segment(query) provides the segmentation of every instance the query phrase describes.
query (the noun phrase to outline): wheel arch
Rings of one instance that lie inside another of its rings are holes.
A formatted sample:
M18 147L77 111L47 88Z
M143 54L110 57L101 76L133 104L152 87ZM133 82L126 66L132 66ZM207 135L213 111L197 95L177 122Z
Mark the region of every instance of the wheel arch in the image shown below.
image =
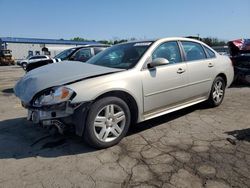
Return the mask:
M135 99L132 95L125 91L119 90L115 90L113 91L108 91L102 94L95 98L93 102L94 102L100 99L105 97L109 97L112 96L117 97L125 101L128 106L131 113L131 124L137 123L138 117L139 112L138 105Z
M215 77L222 77L224 79L225 83L226 87L227 85L227 79L226 74L222 73L220 73Z

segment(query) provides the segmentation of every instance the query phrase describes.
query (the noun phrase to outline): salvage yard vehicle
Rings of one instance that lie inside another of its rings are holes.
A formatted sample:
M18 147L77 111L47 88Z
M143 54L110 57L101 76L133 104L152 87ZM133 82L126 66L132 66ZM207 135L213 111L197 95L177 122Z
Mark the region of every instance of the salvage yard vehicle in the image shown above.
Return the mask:
M2 49L1 51L0 49L0 65L14 65L15 63L14 59L12 57L11 50L6 50Z
M38 62L42 60L49 60L50 58L49 56L45 55L34 55L36 56L32 56L27 59L25 59L21 61L18 62L18 65L22 66L23 69L26 70L28 65L32 63Z
M88 144L96 148L105 148L117 144L126 134L130 125L147 120L205 101L213 107L219 106L223 101L225 90L232 82L234 73L231 60L226 56L222 56L205 44L196 40L184 38L164 38L159 40L130 42L115 45L101 52L85 63L77 62L67 62L57 63L42 67L27 73L24 77L19 80L14 89L16 96L20 98L24 107L28 109L28 119L36 123L40 123L46 126L57 127L60 132L70 125L74 128L76 134L83 137Z
M64 60L77 61L85 62L95 55L107 48L110 45L96 44L94 45L86 45L67 49L63 51L57 55L52 59L48 59L39 61L37 61L33 63L28 64L26 68L26 72L28 72L34 69L48 64L64 61Z
M232 63L233 61L235 75L234 80L235 83L238 84L245 84L250 85L250 54L242 54L237 56L231 57Z
M228 43L231 56L231 59L233 63L235 75L234 78L234 83L237 84L245 84L250 85L250 39L239 39L237 40L229 41Z

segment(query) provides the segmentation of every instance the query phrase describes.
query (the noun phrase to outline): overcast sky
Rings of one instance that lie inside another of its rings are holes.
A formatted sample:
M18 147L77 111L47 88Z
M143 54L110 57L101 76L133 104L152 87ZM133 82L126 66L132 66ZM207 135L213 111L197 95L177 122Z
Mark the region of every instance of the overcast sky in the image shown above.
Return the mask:
M186 36L193 35L203 37L216 37L227 40L242 38L250 38L250 0L0 0L0 37L31 37L35 38L70 39L74 37L79 37L98 40L102 39L129 38L134 37L140 39L145 38L149 39L172 36Z

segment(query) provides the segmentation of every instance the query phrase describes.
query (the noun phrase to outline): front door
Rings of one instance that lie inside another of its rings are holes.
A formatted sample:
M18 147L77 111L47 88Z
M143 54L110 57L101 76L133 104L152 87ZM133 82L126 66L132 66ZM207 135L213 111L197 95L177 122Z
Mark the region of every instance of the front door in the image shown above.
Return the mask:
M156 48L152 55L152 60L156 58L164 58L168 60L170 64L154 67L156 68L147 68L142 71L143 88L144 96L144 113L147 114L152 112L152 111L164 109L178 104L185 101L186 97L185 90L188 83L188 75L186 63L183 62L180 54L180 50L178 45L176 41L167 42L162 44Z

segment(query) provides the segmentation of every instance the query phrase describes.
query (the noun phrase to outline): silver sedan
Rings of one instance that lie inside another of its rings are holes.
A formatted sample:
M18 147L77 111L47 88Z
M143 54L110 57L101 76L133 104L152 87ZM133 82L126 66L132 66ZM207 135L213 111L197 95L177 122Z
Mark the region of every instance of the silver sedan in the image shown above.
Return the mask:
M85 63L77 62L55 64L47 65L29 72L17 83L14 89L15 93L21 100L24 107L28 109L28 119L35 123L39 123L52 128L55 127L62 133L69 127L73 127L76 134L83 137L86 142L92 146L98 148L106 148L118 143L126 134L130 125L163 115L189 106L206 101L211 107L215 107L221 104L224 98L225 90L232 82L234 73L231 61L227 56L222 56L205 44L196 40L184 38L164 38L153 41L142 41L125 43L113 46L105 50Z

